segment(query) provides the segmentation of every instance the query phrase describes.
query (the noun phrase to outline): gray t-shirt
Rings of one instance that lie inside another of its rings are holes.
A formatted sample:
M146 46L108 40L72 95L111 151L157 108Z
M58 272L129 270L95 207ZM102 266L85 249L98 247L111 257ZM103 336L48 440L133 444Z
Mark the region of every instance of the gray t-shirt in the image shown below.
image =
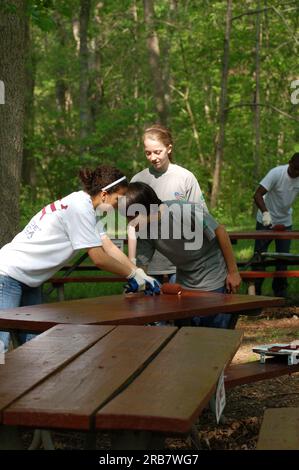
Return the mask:
M165 222L169 224L169 237L165 239L160 238L162 225L165 221L164 212L162 211L161 218L158 223L159 231L159 235L158 239L149 238L145 239L138 239L137 248L137 265L147 265L151 259L156 249L169 259L177 267L177 282L187 289L197 289L205 291L210 291L215 290L224 286L227 274L226 264L215 234L215 230L218 224L212 216L204 211L198 226L201 225L203 231L202 236L202 246L196 250L188 248L188 244L192 240L188 240L183 236L179 239L175 239L174 234L174 228L177 224L171 211L166 213L168 218ZM202 211L202 206L196 204L182 201L167 201L163 203L169 208L173 203L183 205L187 205L191 206L192 222ZM197 212L196 206L201 206L201 210Z
M161 200L161 201L178 200L182 200L194 202L202 204L204 208L208 211L203 195L197 180L193 174L188 170L178 165L170 163L166 171L162 173L157 171L153 168L148 168L138 173L132 178L131 182L143 182L151 186ZM165 274L171 274L176 271L175 266L164 256L160 253L156 252L153 257L148 267L148 273L152 275Z
M274 168L269 171L265 177L261 180L260 185L264 187L268 192L263 196L265 204L271 216L273 224L283 224L286 226L292 225L292 205L299 192L299 177L295 178L291 178L288 174L288 165L283 165ZM262 223L262 214L260 210L257 211L257 218L258 222Z

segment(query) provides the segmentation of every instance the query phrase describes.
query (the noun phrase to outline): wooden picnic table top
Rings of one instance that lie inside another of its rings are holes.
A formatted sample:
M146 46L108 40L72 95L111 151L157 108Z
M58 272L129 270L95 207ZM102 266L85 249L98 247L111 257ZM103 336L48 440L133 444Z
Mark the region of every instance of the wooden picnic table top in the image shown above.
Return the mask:
M270 240L279 239L299 239L299 231L289 231L285 230L281 231L269 230L254 230L256 231L232 232L227 232L231 240L237 240L248 239L259 240L272 239Z
M175 327L139 326L127 326L57 325L25 344L7 354L5 364L0 367L0 415L3 424L91 431L101 428L112 429L128 429L170 432L188 432L202 409L209 401L222 371L231 360L240 345L242 332L234 330L183 327L179 330Z
M59 302L1 310L0 317L0 329L20 329L32 331L44 331L57 324L143 324L158 321L190 318L196 315L206 316L218 313L231 313L248 314L252 312L256 313L263 308L284 305L285 301L283 298L245 295L233 294L223 294L199 291L183 291L182 295L174 295L146 296L142 294L102 296L94 298Z

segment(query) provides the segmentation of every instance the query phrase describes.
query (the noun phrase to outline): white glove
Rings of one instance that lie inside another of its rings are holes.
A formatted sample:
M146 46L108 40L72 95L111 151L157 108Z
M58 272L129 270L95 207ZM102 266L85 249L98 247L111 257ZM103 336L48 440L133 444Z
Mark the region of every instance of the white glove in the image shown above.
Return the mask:
M140 268L135 268L137 269L132 270L131 275L127 276L128 282L129 280L128 284L129 292L134 292L141 291L145 290L145 286L146 282L144 278L145 274L146 275L144 271Z
M262 222L263 226L267 227L272 225L272 221L270 213L268 211L264 211L266 212L263 212L262 217Z
M144 291L146 295L151 295L160 293L159 283L153 278L145 273L141 268L134 269L130 275L127 278L129 282L125 287L126 289L125 293Z

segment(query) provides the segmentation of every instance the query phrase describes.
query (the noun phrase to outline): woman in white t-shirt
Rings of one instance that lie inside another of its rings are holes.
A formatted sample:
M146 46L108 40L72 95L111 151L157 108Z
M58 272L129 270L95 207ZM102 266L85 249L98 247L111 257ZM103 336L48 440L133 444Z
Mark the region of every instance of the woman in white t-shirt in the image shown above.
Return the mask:
M96 209L108 210L117 206L119 197L126 193L128 184L125 176L118 169L108 166L99 166L93 171L85 168L80 171L80 179L83 185L83 190L74 192L59 200L47 205L32 218L26 226L12 241L1 248L0 253L0 316L1 310L26 305L31 305L41 303L41 291L40 286L54 274L80 250L86 249L89 256L95 265L104 270L123 276L128 278L127 292L135 292L143 289L148 294L159 293L159 289L155 280L136 267L128 258L109 238L105 233L104 227L96 218ZM9 340L9 333L0 332L0 347L7 349ZM20 339L24 342L24 334Z
M132 178L131 182L142 182L148 184L156 193L160 200L164 201L171 200L184 200L192 202L201 203L207 212L207 207L203 195L196 177L188 170L172 162L173 145L173 140L170 130L159 124L154 124L145 130L143 137L144 151L150 166L137 174ZM161 282L163 281L163 276L167 275L170 282L175 282L175 276L176 268L166 257L156 251L148 267L148 272ZM136 240L134 234L134 228L130 226L129 233L129 257L134 263L136 256Z

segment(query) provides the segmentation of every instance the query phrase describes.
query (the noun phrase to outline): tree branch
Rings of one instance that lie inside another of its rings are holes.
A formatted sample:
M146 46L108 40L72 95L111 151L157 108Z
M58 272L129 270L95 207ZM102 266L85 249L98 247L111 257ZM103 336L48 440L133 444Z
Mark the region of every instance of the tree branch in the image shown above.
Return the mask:
M266 104L260 103L259 104L253 103L238 103L240 104L233 105L225 109L226 113L227 112L234 108L241 107L252 107L259 106L269 108L277 112L287 118L299 122L299 118L294 117L290 115L284 111L270 104Z

